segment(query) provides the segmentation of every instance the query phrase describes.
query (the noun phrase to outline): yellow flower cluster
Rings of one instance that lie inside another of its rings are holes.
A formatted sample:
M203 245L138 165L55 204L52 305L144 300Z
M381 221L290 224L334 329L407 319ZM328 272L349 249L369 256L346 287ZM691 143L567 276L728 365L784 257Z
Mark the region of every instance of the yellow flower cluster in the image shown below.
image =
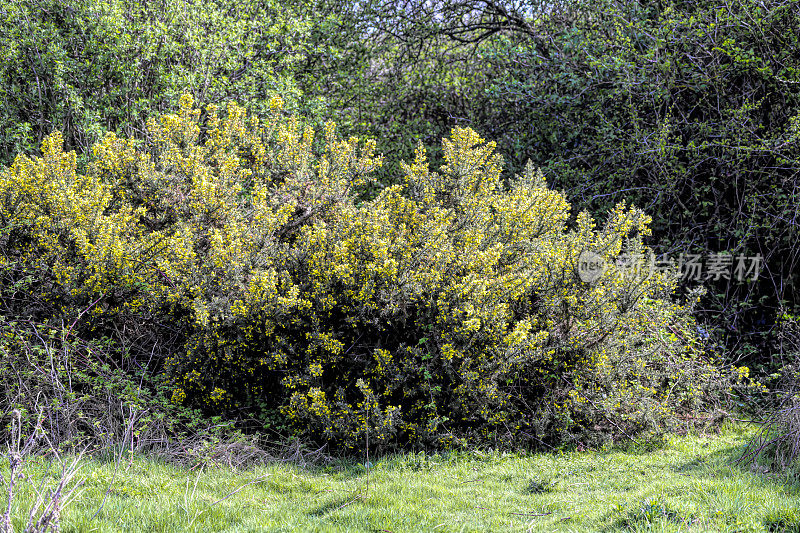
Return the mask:
M635 427L685 407L714 374L701 358L686 311L668 301L675 280L666 274L617 263L619 257L645 258L649 217L620 203L600 229L586 212L570 222L570 206L563 194L547 188L541 172L529 165L522 175L505 181L496 147L469 128L455 128L443 145L444 166L432 171L422 146L403 168L405 183L384 188L374 200L357 202L371 172L383 164L374 142L338 138L334 123L326 123L320 136L298 116L286 116L279 96L269 102L270 114L259 121L234 104L200 110L184 95L176 112L150 121L145 142L124 141L109 133L95 148L85 176L77 172L75 154L63 152L58 133L44 140L41 158L20 157L0 177L0 217L14 229L16 258L30 267L46 264L56 285L66 288L60 305L96 301L92 318L151 315L154 321L167 321L187 339L185 347L165 361L175 403L195 402L215 410L245 407L281 415L297 431L346 445L365 434L388 446L392 439L453 446L463 438L488 438L507 426L543 435L597 422L599 412ZM579 276L580 256L588 250L605 261L608 268L589 282Z

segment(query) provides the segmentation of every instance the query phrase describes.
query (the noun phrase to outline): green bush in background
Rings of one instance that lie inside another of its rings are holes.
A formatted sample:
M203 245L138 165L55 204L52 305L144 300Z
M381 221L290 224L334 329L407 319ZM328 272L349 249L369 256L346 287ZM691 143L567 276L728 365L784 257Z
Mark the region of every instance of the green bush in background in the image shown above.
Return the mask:
M9 164L17 153L33 153L50 132L60 131L68 148L83 156L108 130L130 137L144 135L147 117L168 111L181 94L188 93L205 102L220 103L233 99L248 102L256 113L268 111L268 99L278 93L291 102L299 96L290 71L293 64L305 53L305 36L309 27L285 3L249 0L233 4L217 0L197 2L114 0L13 0L0 7L0 164Z

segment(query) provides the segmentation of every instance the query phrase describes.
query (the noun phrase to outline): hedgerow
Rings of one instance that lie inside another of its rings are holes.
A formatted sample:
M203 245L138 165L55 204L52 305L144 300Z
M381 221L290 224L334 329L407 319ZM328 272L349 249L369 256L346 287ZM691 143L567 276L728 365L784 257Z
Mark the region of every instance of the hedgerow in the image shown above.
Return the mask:
M468 128L456 128L442 143L444 166L432 171L421 145L413 162L403 164L403 182L366 196L370 175L383 163L372 141L339 138L332 122L319 133L297 116L284 113L279 96L270 101L271 112L258 120L237 106L197 108L190 96L182 97L177 113L149 120L144 140L122 139L111 133L95 146L86 174L77 173L75 153L65 152L58 132L44 140L41 157L20 156L0 176L0 217L9 230L2 235L3 265L38 280L25 300L26 314L71 323L82 338L106 337L127 348L118 357L143 362L167 384L171 402L231 417L257 419L261 427L347 448L360 445L365 435L382 450L403 445L446 447L469 443L527 444L600 441L619 436L667 429L722 397L737 378L721 371L704 353L688 309L669 299L676 280L672 274L647 268L649 217L637 208L617 204L600 226L586 212L573 217L564 194L548 189L541 174L530 164L520 176L506 178L495 145ZM580 271L581 255L590 252L606 266L589 280Z
M681 291L702 284L708 289L697 309L705 330L716 337L729 361L745 361L763 376L780 371L775 358L779 317L785 312L800 314L799 254L796 213L800 198L800 4L799 0L629 1L522 2L474 0L408 0L401 11L392 2L374 1L364 5L340 0L316 0L313 5L312 50L295 75L305 94L322 94L343 129L376 137L382 152L410 157L410 136L433 148L454 124L478 124L506 156L506 168L519 172L530 159L541 169L553 187L566 190L575 209L587 209L597 218L621 200L647 208L657 239L649 242L659 256L677 263L695 254L706 264L718 257L758 257L762 267L755 276L696 274L686 267ZM388 163L379 179L388 184L397 176Z

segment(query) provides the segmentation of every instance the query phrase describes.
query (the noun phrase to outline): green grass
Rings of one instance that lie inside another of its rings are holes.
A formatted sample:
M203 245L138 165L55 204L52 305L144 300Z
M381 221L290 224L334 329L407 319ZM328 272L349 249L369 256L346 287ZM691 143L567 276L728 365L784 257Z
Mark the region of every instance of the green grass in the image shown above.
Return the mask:
M354 462L310 470L282 463L240 471L220 467L190 470L138 457L121 465L102 509L93 520L114 475L114 463L86 460L77 477L85 480L82 492L63 512L62 531L141 531L344 531L441 532L470 531L800 531L800 487L759 476L732 464L750 433L742 426L729 426L722 433L670 438L663 447L653 450L618 450L553 454L507 454L457 453L431 456L410 454L375 460L368 477L365 466ZM27 464L26 471L34 482L47 475L47 461L39 457ZM25 489L16 502L22 509L30 505L32 491Z

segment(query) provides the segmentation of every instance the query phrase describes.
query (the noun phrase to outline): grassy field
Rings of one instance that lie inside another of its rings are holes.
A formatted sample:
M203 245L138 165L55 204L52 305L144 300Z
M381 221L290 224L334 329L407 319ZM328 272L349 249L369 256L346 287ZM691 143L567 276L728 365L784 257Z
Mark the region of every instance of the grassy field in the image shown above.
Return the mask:
M542 454L507 454L457 453L446 455L402 455L375 460L368 472L365 465L352 462L305 469L282 463L244 470L219 467L187 470L139 457L123 463L115 474L114 463L86 460L75 478L83 480L82 489L62 514L62 532L252 531L432 532L495 531L800 531L800 486L788 485L732 465L750 432L742 425L727 426L721 433L670 438L664 446L651 451L619 450ZM22 515L32 502L31 483L53 483L58 470L41 457L26 464L27 479L15 500L16 531L22 531Z

